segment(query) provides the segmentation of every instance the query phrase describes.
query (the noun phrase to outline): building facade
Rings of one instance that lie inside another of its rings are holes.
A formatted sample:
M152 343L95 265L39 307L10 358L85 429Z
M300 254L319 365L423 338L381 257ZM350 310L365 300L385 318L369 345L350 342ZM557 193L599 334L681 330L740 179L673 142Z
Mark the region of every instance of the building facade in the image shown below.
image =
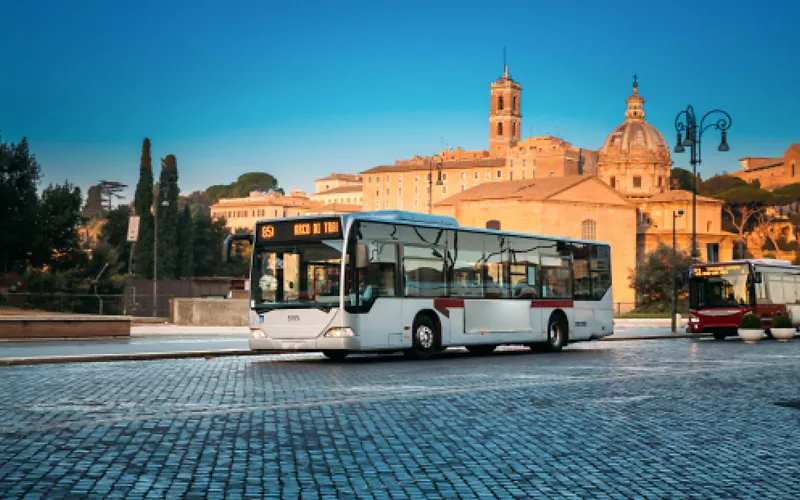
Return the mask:
M279 193L265 193L254 191L244 198L223 198L209 208L213 219L225 219L227 227L233 230L241 228L252 229L257 221L263 219L273 219L312 214L345 213L361 211L361 205L335 203L324 203L313 200L304 192L297 190L293 190L287 196Z
M794 143L787 149L782 157L772 158L761 158L747 157L739 160L743 169L732 174L750 183L758 179L761 188L772 190L785 185L800 182L800 148L800 143Z

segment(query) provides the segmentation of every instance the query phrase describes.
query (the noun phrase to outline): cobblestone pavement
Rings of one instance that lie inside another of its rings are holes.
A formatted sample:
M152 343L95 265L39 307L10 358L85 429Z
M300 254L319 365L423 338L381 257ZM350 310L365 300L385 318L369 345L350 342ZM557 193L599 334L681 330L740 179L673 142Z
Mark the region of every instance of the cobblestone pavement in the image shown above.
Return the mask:
M486 357L471 357L460 351L421 363L399 357L364 356L343 362L328 361L315 354L252 357L8 367L0 368L0 498L89 496L128 497L373 497L377 498L542 497L640 498L645 497L720 497L797 498L800 494L800 409L790 407L800 399L800 342L745 345L739 341L675 340L600 342L571 346L560 354L536 354L510 350Z

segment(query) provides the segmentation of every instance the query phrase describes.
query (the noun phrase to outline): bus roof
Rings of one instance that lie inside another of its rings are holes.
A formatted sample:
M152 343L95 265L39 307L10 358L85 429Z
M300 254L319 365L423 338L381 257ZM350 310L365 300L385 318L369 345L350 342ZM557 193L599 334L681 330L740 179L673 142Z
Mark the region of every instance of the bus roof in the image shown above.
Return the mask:
M301 215L276 219L260 219L257 224L264 222L322 219L335 217L339 217L345 222L351 220L356 221L389 222L405 225L442 229L454 229L485 234L494 234L507 236L534 237L554 241L610 246L608 242L595 241L535 234L513 232L464 226L460 226L455 218L451 217L396 210L389 210L385 211L370 211L340 214Z
M784 267L785 268L796 268L800 267L793 265L790 261L779 259L767 259L763 258L759 259L743 259L720 262L696 264L693 264L692 267L709 267L731 265L740 265L747 264L755 266Z

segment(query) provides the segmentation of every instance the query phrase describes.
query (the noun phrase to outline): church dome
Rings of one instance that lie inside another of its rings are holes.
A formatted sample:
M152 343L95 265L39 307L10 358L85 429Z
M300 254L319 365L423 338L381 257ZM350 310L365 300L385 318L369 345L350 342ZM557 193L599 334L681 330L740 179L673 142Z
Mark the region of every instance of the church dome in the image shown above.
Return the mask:
M600 150L601 155L610 157L641 156L669 157L669 149L661 133L653 126L644 119L645 113L643 108L644 100L638 93L638 83L634 82L633 87L633 94L627 100L628 107L625 121L609 134Z
M670 168L672 164L669 148L661 133L652 125L645 120L644 99L638 93L638 84L634 76L633 94L627 98L627 109L625 113L625 121L614 129L608 136L598 153L597 171L600 178L628 198L645 198L669 190Z
M655 127L643 120L639 121L630 121L626 120L613 131L607 138L601 150L601 153L631 154L652 152L655 153L663 153L668 147L662 135Z

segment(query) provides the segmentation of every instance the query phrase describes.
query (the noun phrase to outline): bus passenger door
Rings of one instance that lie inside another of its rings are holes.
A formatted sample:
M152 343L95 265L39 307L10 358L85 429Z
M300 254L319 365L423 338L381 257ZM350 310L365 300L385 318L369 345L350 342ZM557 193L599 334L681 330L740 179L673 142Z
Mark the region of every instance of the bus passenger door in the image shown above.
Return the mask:
M536 342L546 340L546 326L542 318L541 297L541 286L538 279L537 265L529 264L526 265L511 265L510 269L511 285L511 295L513 302L517 302L524 305L527 310L525 313L529 318L529 326L532 333L530 340Z

